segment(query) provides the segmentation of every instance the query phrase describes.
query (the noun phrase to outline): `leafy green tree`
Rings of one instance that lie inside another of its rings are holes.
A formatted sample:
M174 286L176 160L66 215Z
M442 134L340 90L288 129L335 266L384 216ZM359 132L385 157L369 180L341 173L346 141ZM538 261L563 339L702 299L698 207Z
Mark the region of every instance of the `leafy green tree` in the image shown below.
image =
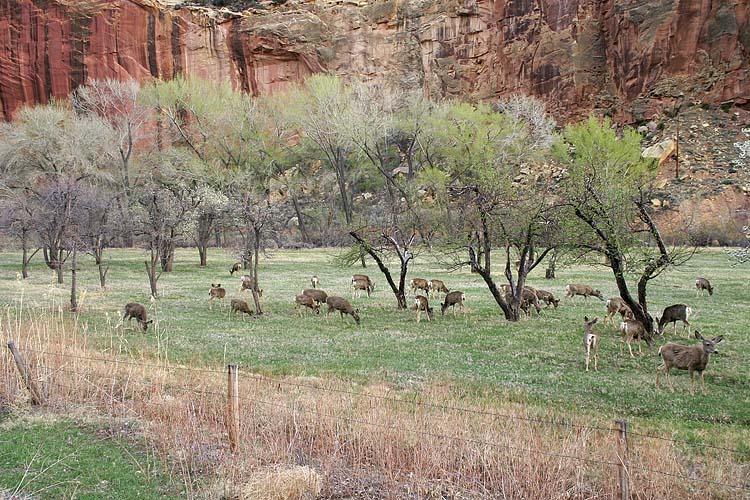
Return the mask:
M649 282L671 267L681 265L691 257L693 251L667 247L652 216L648 194L658 169L654 161L641 157L641 136L627 127L619 137L610 121L590 117L583 122L566 127L561 141L555 145L555 153L567 170L562 191L563 203L567 210L568 230L571 234L570 245L579 255L595 254L600 259L604 256L609 262L621 297L631 309L635 317L651 333L654 329L654 321L648 310L647 287ZM632 297L625 273L637 274L637 298Z

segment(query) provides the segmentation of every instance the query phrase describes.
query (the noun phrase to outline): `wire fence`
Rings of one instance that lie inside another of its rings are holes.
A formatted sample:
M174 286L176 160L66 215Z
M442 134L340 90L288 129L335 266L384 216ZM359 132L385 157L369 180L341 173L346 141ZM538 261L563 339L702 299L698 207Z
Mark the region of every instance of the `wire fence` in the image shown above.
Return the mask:
M129 400L123 396L129 391L130 401L145 393L166 394L176 393L192 397L211 398L219 405L228 399L228 393L220 389L226 380L227 372L223 370L177 366L161 363L152 363L82 355L68 352L33 349L24 347L18 350L32 360L37 371L36 378L48 389L53 386L73 394L99 390L108 394L113 402ZM551 459L563 459L585 464L609 467L626 467L629 474L637 471L682 481L708 484L729 490L750 493L750 478L745 477L741 485L653 468L633 461L638 455L634 449L629 453L630 463L626 462L620 450L610 455L589 453L585 456L461 435L447 433L424 427L430 425L429 419L420 422L415 419L411 427L398 426L378 421L375 415L365 418L305 406L299 398L293 400L291 406L282 401L260 397L253 388L245 387L243 392L234 396L237 400L254 407L260 405L270 410L300 418L307 415L313 419L347 423L391 433L406 433L413 436L500 450L511 456L541 456ZM479 417L492 421L517 422L535 426L544 426L608 436L616 435L621 432L621 428L497 412L479 408L469 408L423 400L417 397L408 399L257 374L243 371L242 381L266 385L280 391L282 387L293 388L301 394L325 393L349 398L353 401L367 400L380 405L395 405L413 411L421 410L457 414L467 417ZM628 431L627 437L637 437L643 444L653 440L677 446L686 446L745 456L748 451L704 442L680 439L641 432ZM161 381L146 382L134 372L118 373L117 367L141 368L153 375L155 371L187 373L198 377L200 384L187 385ZM59 367L45 358L60 358L65 364ZM74 381L74 385L58 380L63 373L67 376L66 382ZM93 364L88 371L79 365L84 362ZM148 405L161 403L150 397ZM120 393L119 401L115 396L115 391Z

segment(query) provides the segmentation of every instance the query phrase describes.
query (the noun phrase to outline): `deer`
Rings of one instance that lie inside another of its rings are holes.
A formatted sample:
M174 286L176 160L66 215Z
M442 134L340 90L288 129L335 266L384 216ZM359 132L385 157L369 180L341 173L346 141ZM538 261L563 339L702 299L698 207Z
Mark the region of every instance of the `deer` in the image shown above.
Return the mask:
M656 381L656 387L660 386L659 382L660 372L665 371L668 384L672 392L675 392L670 379L670 371L672 367L689 371L691 379L691 394L695 394L695 387L694 372L698 371L700 375L702 392L705 395L704 371L707 366L710 354L716 352L716 345L723 340L723 336L718 336L708 340L703 337L697 329L694 333L695 338L701 341L701 346L687 346L679 344L669 343L664 345L659 348L659 354L664 362L657 368Z
M239 272L242 268L242 263L240 262L235 262L230 269L230 275L232 275L232 277L235 272Z
M328 309L326 316L328 316L331 312L335 310L339 311L341 318L346 314L352 316L357 326L360 325L359 309L354 310L352 306L344 297L332 296L327 296L326 302Z
M443 281L438 279L431 279L428 283L429 294L432 298L438 294L436 293L443 293L447 294L450 290L448 289Z
M708 279L699 277L695 280L696 294L696 298L699 294L702 295L704 290L708 292L709 296L713 295L713 287Z
M355 274L353 275L352 276L352 285L355 281L359 281L363 280L366 281L370 284L372 292L373 291L375 290L375 285L374 281L372 281L368 275L362 274Z
M425 294L429 294L429 284L427 280L422 278L414 278L410 280L410 291L416 296L417 290L421 290L425 292Z
M428 321L432 321L434 319L433 310L429 305L428 299L426 297L419 295L415 296L416 320L418 325L420 322L420 316L422 311L425 311L427 314Z
M303 294L295 296L295 308L298 314L302 316L303 312L302 307L307 308L312 310L315 314L319 314L320 310L319 303L314 300L311 296ZM305 313L306 315L306 308Z
M311 278L311 284L312 288L317 289L320 284L320 283L319 279L317 275L313 275Z
M589 296L594 296L600 299L601 301L605 300L602 295L600 291L591 287L587 285L578 285L568 284L565 288L566 297L573 299L575 296L579 295L583 296L587 301Z
M558 307L560 300L555 298L551 292L539 289L535 289L536 295L539 301L545 302L547 308L551 305L556 309Z
M366 291L368 298L371 298L372 286L371 282L364 280L352 280L352 284L351 286L354 297L360 297L362 290Z
M326 302L328 296L326 292L320 289L304 289L302 294L310 297L319 304L322 304Z
M455 307L457 304L465 315L465 303L466 297L464 292L460 291L453 291L446 294L444 301L441 305L441 315L444 315L445 311L451 306L453 311L453 315L455 318Z
M607 310L603 324L607 323L614 324L614 315L618 313L620 314L623 321L627 319L634 319L634 316L630 308L621 297L611 297L606 302L606 310Z
M592 349L593 350L594 366L595 371L598 371L598 359L599 337L598 331L593 326L599 319L594 317L591 321L586 315L584 318L584 345L586 352L586 357L585 361L587 373L589 370L590 361Z
M243 313L252 316L254 312L250 307L248 303L244 300L235 298L230 301L230 315L234 315L234 313L238 313L242 314Z
M541 307L534 288L525 286L522 292L521 301L519 305L526 315L530 317L530 306L534 307L538 315L540 315ZM507 303L510 303L512 299L511 288L509 284L500 285L505 294L505 299Z
M209 297L208 301L209 305L209 309L212 309L213 301L218 300L223 301L226 295L226 289L222 288L220 283L218 284L211 284L211 287L209 291Z
M255 279L250 276L246 275L242 275L240 278L240 290L239 288L240 293L245 290L253 290L253 288L257 288L257 279ZM257 290L259 298L263 296L263 289L259 289Z
M675 304L665 308L662 313L661 317L657 317L656 319L658 323L658 334L663 335L665 326L669 323L673 323L674 327L674 334L676 334L676 323L678 320L683 322L683 330L687 329L689 339L689 330L690 324L688 320L694 310L689 306L685 304Z
M144 333L148 330L148 325L154 322L151 320L147 320L147 312L145 306L139 303L132 302L126 304L124 311L123 320L127 319L130 327L133 318L137 319L137 321Z
M620 343L620 352L622 355L623 349L623 343L627 343L629 351L631 357L635 357L632 350L631 343L634 340L644 340L650 348L653 344L652 337L650 332L648 332L640 321L633 319L626 319L620 323L621 340ZM638 345L639 353L640 355L642 352L640 342Z

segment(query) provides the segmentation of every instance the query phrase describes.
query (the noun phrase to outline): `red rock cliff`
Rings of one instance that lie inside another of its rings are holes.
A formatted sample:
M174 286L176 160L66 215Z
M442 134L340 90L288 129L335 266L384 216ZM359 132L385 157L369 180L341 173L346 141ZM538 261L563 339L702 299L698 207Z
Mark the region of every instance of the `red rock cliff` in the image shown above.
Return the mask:
M714 103L730 101L744 106L750 98L750 6L746 0L458 0L312 1L292 0L285 5L238 14L201 8L176 8L156 0L0 0L0 118L9 119L20 105L67 96L72 89L90 79L134 77L138 79L169 78L180 73L214 79L229 79L238 87L254 93L265 92L320 70L368 77L424 89L426 94L489 98L519 91L543 96L555 111L567 116L598 108L627 121L644 118L683 97Z

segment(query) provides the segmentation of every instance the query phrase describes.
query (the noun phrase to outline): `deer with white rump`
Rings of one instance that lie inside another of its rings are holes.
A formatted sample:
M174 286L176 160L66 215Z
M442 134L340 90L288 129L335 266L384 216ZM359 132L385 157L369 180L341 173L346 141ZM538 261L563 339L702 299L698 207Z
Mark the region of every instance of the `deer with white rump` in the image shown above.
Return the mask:
M620 345L620 352L623 353L623 343L627 343L629 351L631 357L635 357L632 350L631 343L635 340L644 340L650 348L653 345L651 332L647 331L641 322L635 319L626 319L620 323L621 340ZM642 352L640 343L638 343L639 354L643 353Z
M632 311L622 298L618 297L612 297L607 300L606 305L607 312L605 317L604 324L608 323L613 324L615 314L619 313L623 321L627 319L635 319Z
M428 319L428 321L432 321L434 319L433 310L429 305L428 299L425 297L418 294L415 298L416 317L417 323L419 325L421 312L426 312Z
M690 335L689 330L690 324L688 320L694 310L689 306L685 304L675 304L665 308L661 316L656 318L658 323L658 333L663 334L665 326L669 323L673 323L674 327L674 334L676 334L676 321L683 321L683 331L688 330L688 339Z
M592 351L593 351L594 363L594 367L595 371L598 371L598 359L599 335L597 331L593 326L599 319L594 317L591 321L586 315L584 318L584 345L586 352L585 364L587 373L589 370L590 360Z
M705 395L704 372L708 363L710 354L716 352L716 345L723 340L723 336L718 336L708 340L703 337L697 330L693 333L697 339L701 341L701 346L687 346L679 344L670 343L666 344L659 349L659 354L664 362L657 368L656 385L659 388L659 379L661 371L665 371L667 380L670 390L674 391L670 378L670 371L672 367L689 371L691 379L691 393L695 393L695 387L694 372L698 371L701 378L702 391Z

